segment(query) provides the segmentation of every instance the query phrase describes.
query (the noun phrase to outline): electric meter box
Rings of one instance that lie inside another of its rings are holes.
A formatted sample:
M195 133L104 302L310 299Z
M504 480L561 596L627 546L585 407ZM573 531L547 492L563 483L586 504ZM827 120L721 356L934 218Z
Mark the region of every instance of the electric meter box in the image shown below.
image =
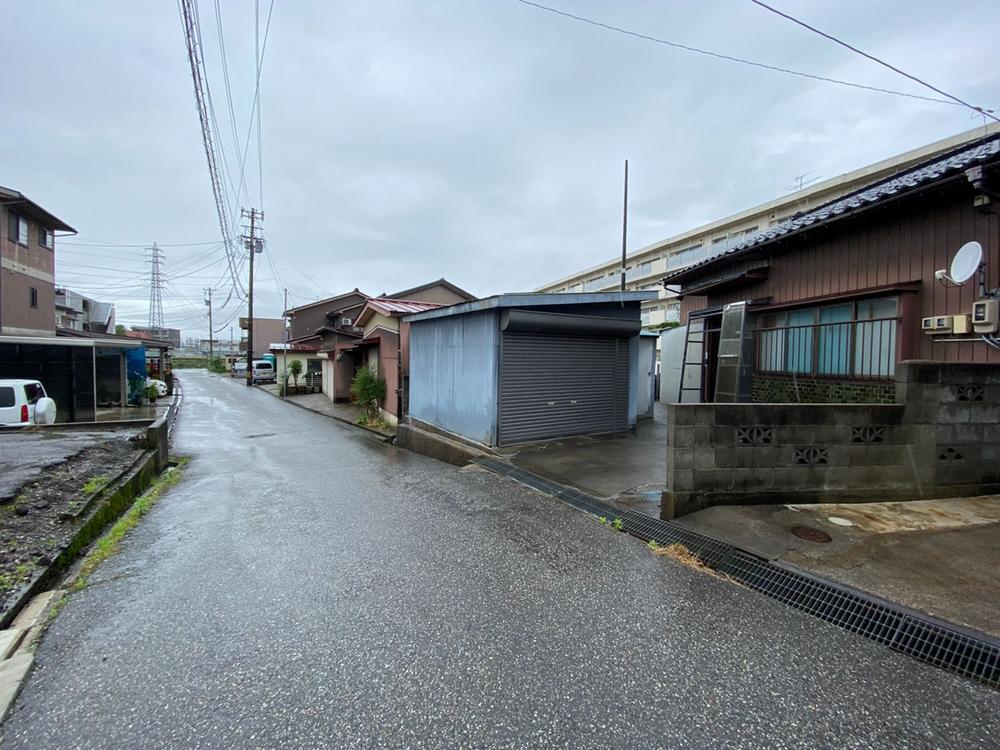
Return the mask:
M934 316L922 319L922 329L925 333L932 334L939 334L950 333L952 329L953 320L952 316Z
M972 314L971 318L974 331L981 334L996 333L998 326L998 318L1000 318L1000 300L994 299L984 299L976 301L973 305Z

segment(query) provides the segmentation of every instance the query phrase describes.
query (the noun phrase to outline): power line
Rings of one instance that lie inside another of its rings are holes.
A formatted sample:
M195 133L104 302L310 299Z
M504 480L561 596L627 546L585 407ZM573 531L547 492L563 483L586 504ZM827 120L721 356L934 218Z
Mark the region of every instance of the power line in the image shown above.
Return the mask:
M233 101L224 39L224 35L220 4L220 0L214 0L214 4L220 51L224 83L226 94L234 145L237 155L239 148L239 141ZM239 202L238 194L235 201Z
M938 103L961 106L955 101L909 93L837 79L831 78L758 62L747 59L707 50L637 32L570 13L527 0L515 0L515 2L586 24L647 41L698 54L767 70L819 81L865 90L897 96Z
M85 247L108 248L148 248L148 242L144 243L129 244L102 242L83 242L64 240L59 241L60 246L67 245ZM166 243L158 247L189 247L211 245L221 245L220 241L218 239L211 241L187 243Z
M777 9L759 0L751 0L749 1L768 11L786 19L845 48L897 73L945 97L955 103L970 109L979 114L987 116L1000 123L1000 119L993 115L992 111L971 104L915 76L908 73L881 59L863 51L852 45L840 39L818 29L803 21Z
M261 115L262 105L260 94L260 78L261 58L259 38L259 0L255 0L255 25L254 29L255 39L255 65L257 73L255 79L256 118L258 169L259 199L260 209L264 210L263 190L262 157ZM271 8L273 9L273 0Z
M333 296L333 293L323 287L319 284L308 274L303 271L294 264L286 254L282 253L270 240L266 240L268 247L276 253L294 270L318 289L326 295Z
M249 150L250 138L258 107L259 85L262 65L269 35L269 29L275 0L271 0L265 25L263 40L256 60L255 83L255 95L252 104L250 118L247 129L247 134L241 164L241 178L239 190L245 191L245 171L247 158Z
M202 132L202 137L221 234L227 249L227 254L233 286L242 293L243 289L241 281L237 275L235 265L235 248L231 235L222 183L219 172L208 109L206 92L208 84L201 48L198 42L200 31L197 26L196 10L192 0L178 0L180 9L198 114Z

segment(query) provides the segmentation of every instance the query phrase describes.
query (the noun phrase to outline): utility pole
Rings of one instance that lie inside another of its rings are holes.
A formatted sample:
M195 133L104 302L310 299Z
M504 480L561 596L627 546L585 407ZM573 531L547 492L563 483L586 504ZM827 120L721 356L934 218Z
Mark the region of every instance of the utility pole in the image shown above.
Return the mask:
M214 361L214 342L213 338L214 334L212 311L212 288L210 287L205 290L207 294L207 299L205 303L208 307L209 331L209 347L210 351L209 368L211 368Z
M249 251L249 274L248 295L247 362L246 385L251 388L253 382L253 325L254 321L253 308L254 255L263 251L261 240L257 238L256 233L258 222L263 220L263 212L253 208L240 210L242 217L249 218L249 233L242 236L245 246Z
M284 361L283 368L283 374L282 395L287 395L288 365L287 355L288 349L288 326L287 317L288 301L287 288L284 288L284 295L283 318L283 357Z
M624 169L624 192L623 215L622 240L621 273L620 290L624 293L626 282L626 255L627 233L628 188L628 161L626 158Z

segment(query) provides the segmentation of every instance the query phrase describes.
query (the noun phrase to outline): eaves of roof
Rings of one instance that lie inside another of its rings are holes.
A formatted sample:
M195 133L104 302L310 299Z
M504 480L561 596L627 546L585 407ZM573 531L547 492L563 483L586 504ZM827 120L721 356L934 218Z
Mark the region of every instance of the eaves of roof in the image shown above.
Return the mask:
M855 215L893 199L931 186L969 168L1000 158L1000 137L992 136L975 144L936 158L892 177L781 223L750 235L742 242L729 247L725 252L695 264L666 274L663 278L663 284L677 284L729 263L750 251L780 240L792 237L807 230Z

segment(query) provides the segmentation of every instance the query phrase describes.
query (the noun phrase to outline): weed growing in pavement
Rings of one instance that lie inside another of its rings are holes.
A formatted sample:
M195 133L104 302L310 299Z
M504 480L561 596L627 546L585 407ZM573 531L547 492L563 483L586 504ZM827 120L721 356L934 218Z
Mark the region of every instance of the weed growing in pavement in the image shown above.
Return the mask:
M691 567L709 572L715 573L707 566L693 553L682 543L676 542L669 545L655 549L654 552L657 556L668 557Z
M623 521L620 517L616 517L612 524L616 530L620 531L624 531L624 525Z
M648 540L646 547L653 551L660 549L660 545L656 540L652 538Z
M97 541L83 562L76 579L72 584L71 591L79 591L86 587L90 576L99 565L117 552L121 541L129 530L135 527L143 516L150 511L165 491L179 482L183 474L182 469L189 459L184 457L179 459L176 467L161 474L144 494L140 496L126 512L112 527L108 532Z
M82 491L87 494L93 493L107 484L108 478L102 475L91 478L82 486Z
M603 516L599 518L599 522L603 525L607 526L609 522L608 521L606 517Z

